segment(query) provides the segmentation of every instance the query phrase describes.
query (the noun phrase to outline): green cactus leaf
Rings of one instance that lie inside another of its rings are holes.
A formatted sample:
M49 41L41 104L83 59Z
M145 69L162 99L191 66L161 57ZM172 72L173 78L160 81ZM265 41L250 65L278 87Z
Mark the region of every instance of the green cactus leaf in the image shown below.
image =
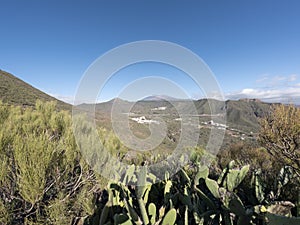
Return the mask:
M151 183L156 183L156 181L157 177L153 174L152 173L148 173L148 177L151 181Z
M166 194L170 193L170 192L172 185L172 181L168 180L165 185L164 192L165 197L166 195Z
M184 225L188 225L188 206L185 206L185 210L184 219Z
M133 225L133 223L129 220L127 220L127 221L121 224L122 225Z
M224 185L229 191L233 191L236 187L238 182L238 177L239 171L237 170L231 170L230 173L229 172L226 178L226 181Z
M147 185L144 190L143 197L144 203L147 204L148 202L149 194L151 189L151 185Z
M170 210L169 210L167 214L165 216L162 222L162 225L174 225L176 221L177 214L175 209L174 208Z
M207 178L205 180L206 185L215 198L220 198L219 190L219 186L217 182L214 180Z
M239 181L240 182L236 185L238 185L243 181L247 174L250 168L250 165L245 165L247 166L243 166L239 173L238 177Z
M259 203L262 203L263 202L265 198L265 194L263 190L264 189L262 183L261 178L260 178L258 173L255 173L254 177L255 191L255 195Z
M241 170L235 169L231 169L227 175L226 179L225 180L225 184L223 185L227 186L227 187L229 191L233 191L243 180L247 174L249 170L250 166L248 165L244 166L243 166Z
M150 203L148 207L148 215L149 213L150 221L151 225L155 225L156 221L156 207L154 203Z
M217 181L219 185L223 186L224 184L223 182L225 181L226 177L231 170L234 166L235 165L235 161L234 160L230 162L226 167L227 168L224 168L219 178L218 177L218 181Z
M206 166L202 166L204 167L199 167L198 170L197 174L195 176L195 180L194 178L195 185L198 185L199 183L199 179L201 178L206 179L208 177L209 173L209 168Z

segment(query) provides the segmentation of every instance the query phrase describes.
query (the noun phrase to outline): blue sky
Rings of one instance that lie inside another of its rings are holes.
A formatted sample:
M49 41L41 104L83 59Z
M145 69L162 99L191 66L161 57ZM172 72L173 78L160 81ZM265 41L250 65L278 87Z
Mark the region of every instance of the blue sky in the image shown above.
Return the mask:
M10 72L27 82L40 89L64 100L71 101L76 92L80 80L86 70L92 62L109 50L123 44L141 40L162 40L176 43L189 49L201 57L214 73L224 93L227 98L254 97L261 98L267 101L291 101L300 102L300 1L260 1L222 1L208 0L182 1L175 0L169 1L143 0L133 1L127 0L113 1L83 1L30 0L24 1L8 0L1 1L0 28L0 69ZM125 69L120 77L111 80L103 92L102 100L107 100L115 96L122 88L127 83L139 77L142 69L157 75L165 76L183 85L191 97L196 98L202 94L186 78L183 82L181 74L169 76L166 68L160 70L159 66L144 65L135 69Z

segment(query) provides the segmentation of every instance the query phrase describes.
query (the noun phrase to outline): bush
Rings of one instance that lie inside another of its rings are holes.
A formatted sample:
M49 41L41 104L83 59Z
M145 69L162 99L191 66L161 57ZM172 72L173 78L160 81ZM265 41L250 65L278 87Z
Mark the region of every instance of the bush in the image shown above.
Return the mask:
M86 204L75 204L76 201L84 199L88 191L93 197L93 192L97 192L97 183L94 173L85 163L81 158L72 133L71 118L69 114L63 111L59 112L56 111L55 103L44 103L37 101L35 109L9 106L0 102L0 167L1 171L0 178L0 203L1 223L5 224L9 224L8 219L13 218L11 223L18 224L26 223L31 224L39 223L43 224L50 219L51 224L63 224L71 221L74 216L83 217L93 213L87 205L94 204L93 199L85 198L90 202ZM53 216L59 213L59 217Z

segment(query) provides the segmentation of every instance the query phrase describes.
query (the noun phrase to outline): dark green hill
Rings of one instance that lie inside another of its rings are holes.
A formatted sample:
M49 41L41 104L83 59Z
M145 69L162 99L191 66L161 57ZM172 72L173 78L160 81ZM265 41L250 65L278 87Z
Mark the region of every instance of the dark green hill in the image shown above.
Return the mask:
M58 109L71 110L71 105L61 101L37 89L25 82L19 79L13 75L7 72L0 70L0 100L6 103L14 105L29 106L34 106L37 99L44 101L56 101Z
M272 109L272 104L268 103L262 102L256 99L242 99L237 101L229 100L226 103L227 123L230 125L234 126L236 128L244 130L252 130L250 129L258 130L259 126L258 119L263 117L267 115Z
M272 104L263 102L259 100L255 99L228 100L224 102L218 100L210 99L201 99L193 102L195 106L199 115L214 114L225 115L226 111L226 124L233 128L238 129L245 131L258 131L259 127L258 119L263 117L267 115L272 109ZM180 102L174 102L180 107L188 114L193 111L189 108L191 104L187 104L186 105L184 101ZM212 117L212 119L216 120L216 117Z

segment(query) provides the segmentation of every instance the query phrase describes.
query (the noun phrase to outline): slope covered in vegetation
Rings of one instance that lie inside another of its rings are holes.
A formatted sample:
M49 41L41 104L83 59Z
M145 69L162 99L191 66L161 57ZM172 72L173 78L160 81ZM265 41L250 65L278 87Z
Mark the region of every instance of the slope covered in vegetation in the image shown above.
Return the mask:
M71 109L71 105L56 99L54 97L50 96L43 92L35 88L11 74L4 71L0 70L0 100L6 103L15 105L30 106L35 106L36 100L49 101L57 101L57 105L59 109L64 109L69 110Z

